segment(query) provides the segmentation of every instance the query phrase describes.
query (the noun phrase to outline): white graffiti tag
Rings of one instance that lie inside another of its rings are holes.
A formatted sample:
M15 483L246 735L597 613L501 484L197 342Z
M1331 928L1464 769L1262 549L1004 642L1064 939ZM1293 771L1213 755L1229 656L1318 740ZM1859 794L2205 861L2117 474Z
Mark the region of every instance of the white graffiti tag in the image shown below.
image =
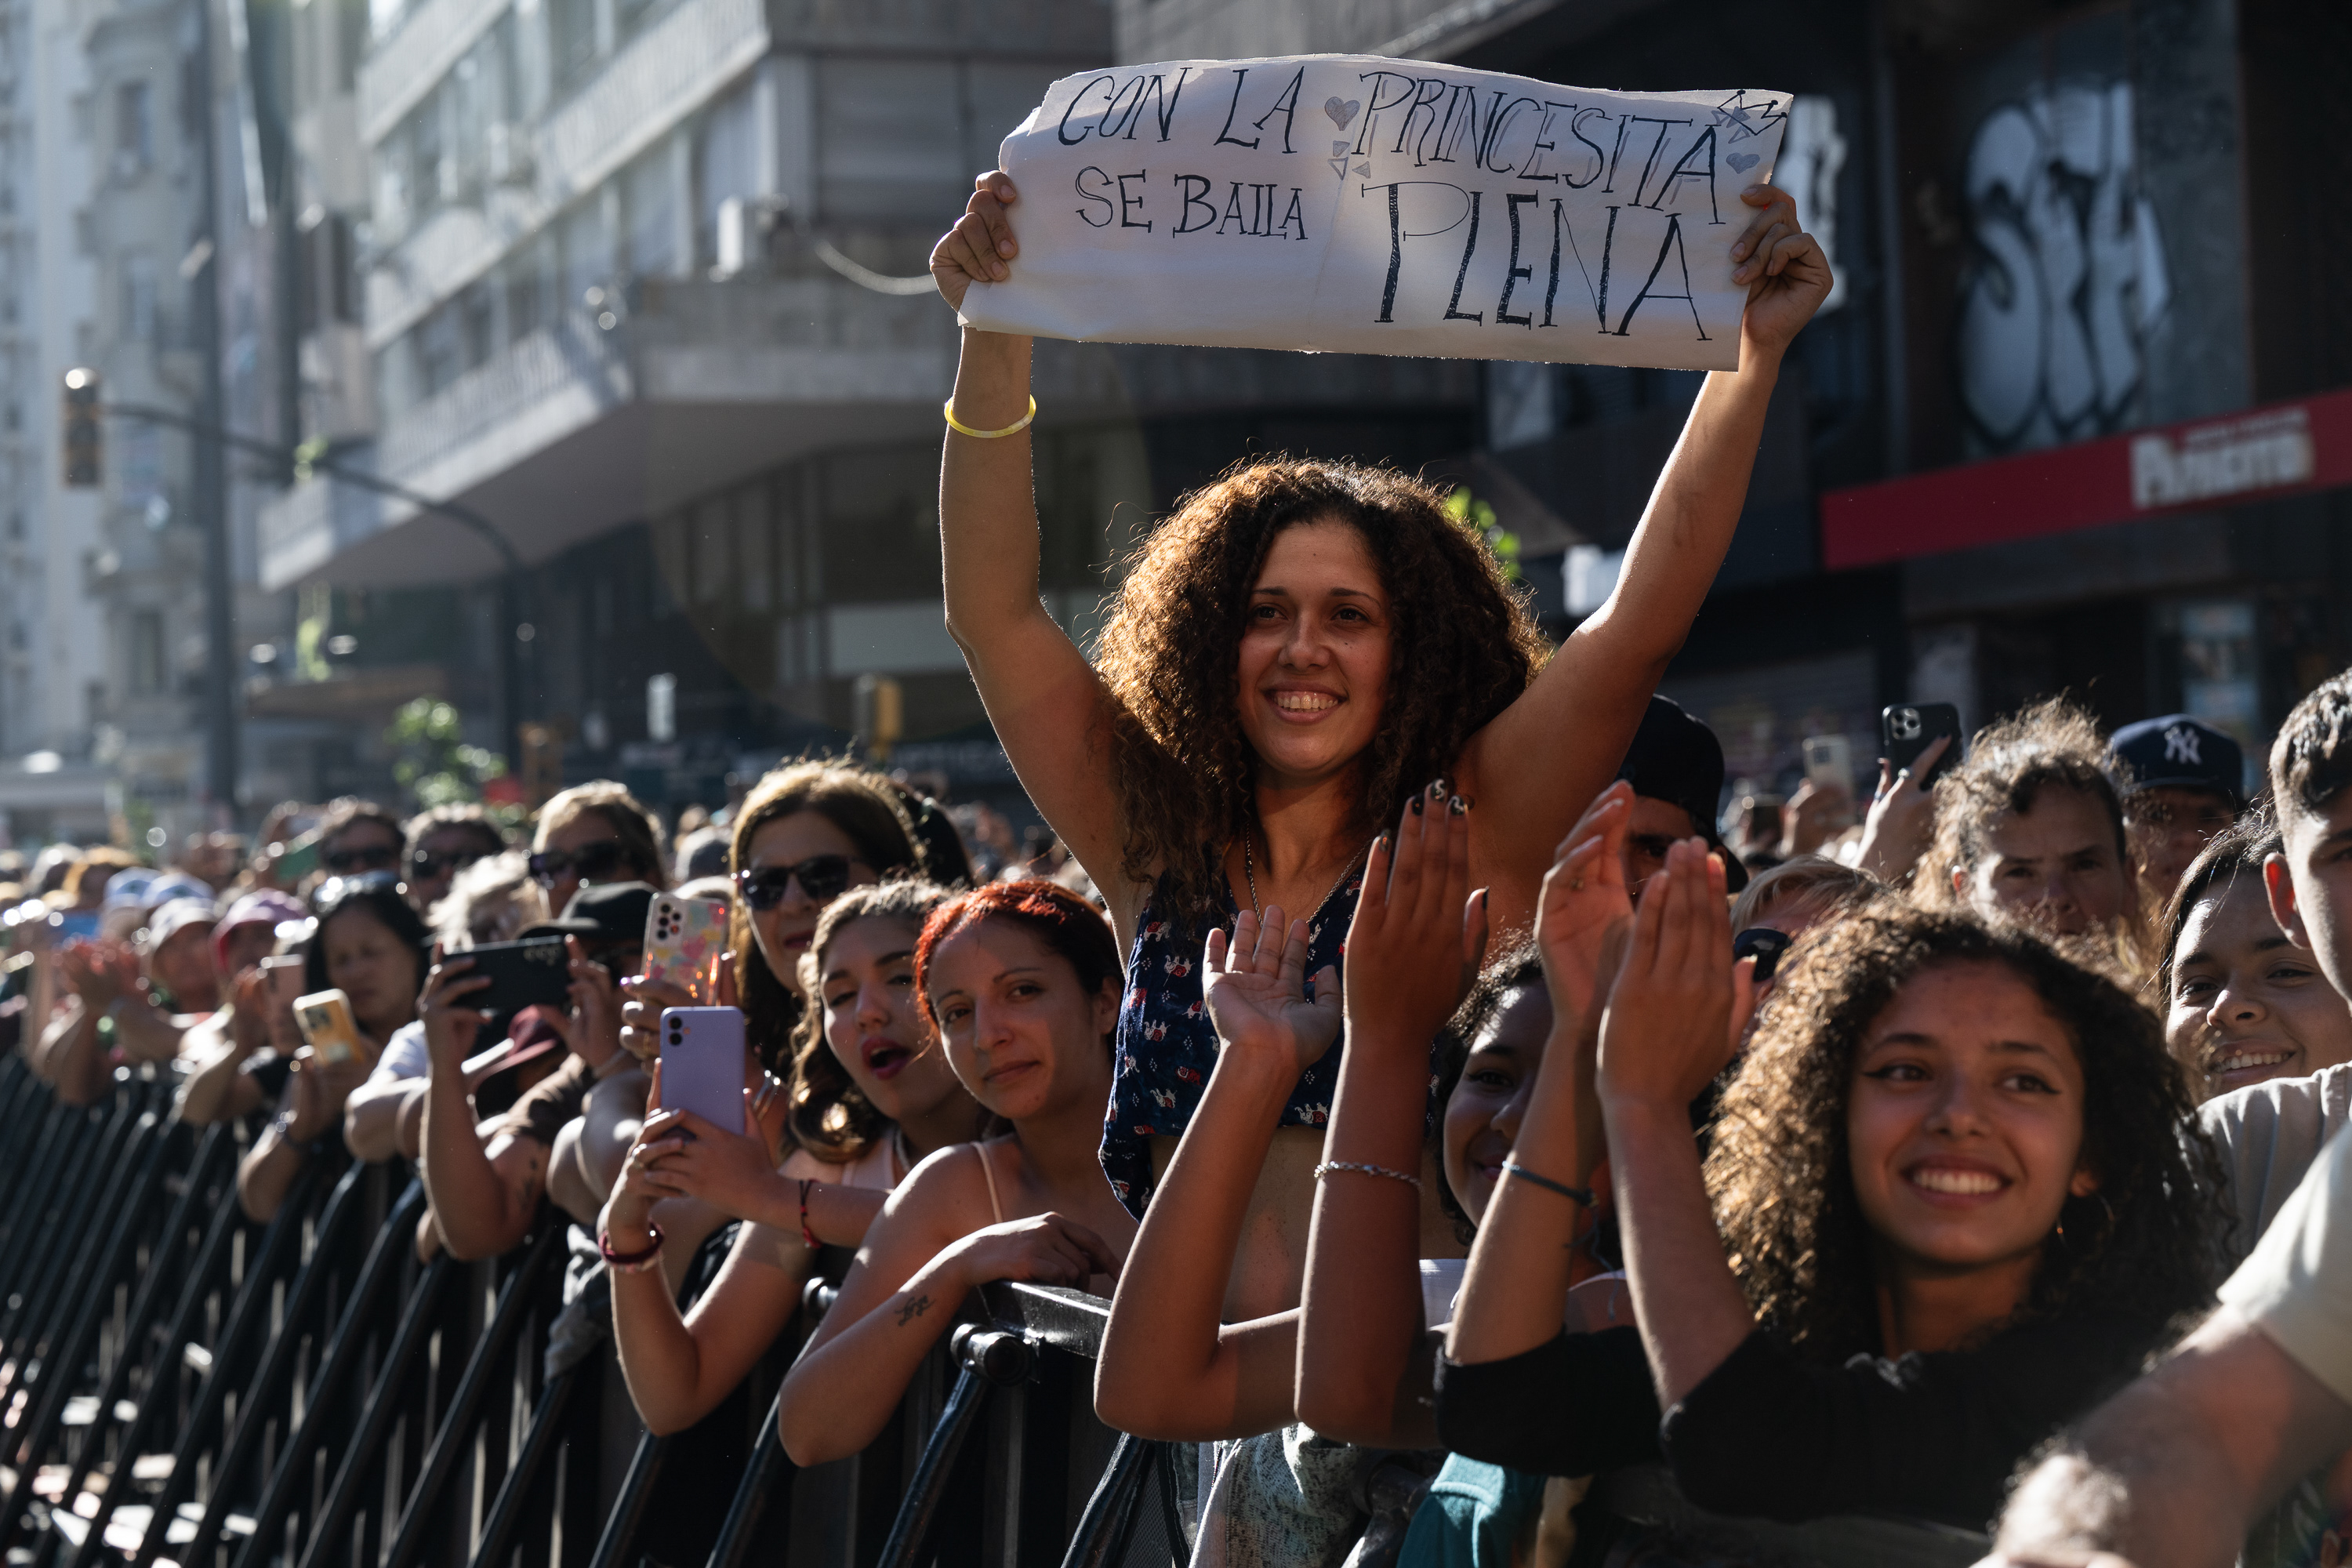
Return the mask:
M2136 188L2131 86L2121 82L2043 89L1989 114L1975 132L1967 163L1965 195L1976 255L1964 288L1957 345L1962 398L1983 449L2000 451L2042 446L2112 430L2126 419L2141 384L2144 337L2169 301L2168 280L2153 207Z

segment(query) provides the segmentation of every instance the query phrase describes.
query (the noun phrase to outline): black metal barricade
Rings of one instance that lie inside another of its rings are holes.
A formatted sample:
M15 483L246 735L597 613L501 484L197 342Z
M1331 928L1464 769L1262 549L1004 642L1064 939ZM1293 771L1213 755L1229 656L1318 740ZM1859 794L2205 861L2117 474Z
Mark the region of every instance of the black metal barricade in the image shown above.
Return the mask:
M234 1184L249 1129L190 1130L173 1121L169 1069L119 1071L111 1096L86 1109L61 1105L13 1054L0 1058L0 1545L12 1567L342 1568L646 1568L657 1560L640 1546L677 1439L643 1438L613 1497L597 1495L607 1349L546 1361L551 1326L563 1309L566 1222L551 1207L505 1258L470 1264L415 1256L425 1190L404 1169L352 1164L336 1142L315 1152L268 1226L246 1219ZM1077 1291L1015 1283L992 1285L919 1372L887 1430L861 1455L803 1471L778 1442L772 1387L830 1301L849 1255L825 1254L796 1321L736 1397L764 1412L705 1561L657 1568L735 1568L781 1558L791 1568L1171 1568L1190 1557L1181 1479L1192 1450L1116 1433L1094 1419L1090 1388L1110 1303ZM1928 1568L1973 1561L1983 1539L1889 1521L1841 1521L1770 1533L1771 1551L1793 1563L1901 1562ZM1763 1541L1751 1527L1690 1513L1662 1477L1625 1471L1602 1487L1612 1512L1709 1540ZM707 1286L726 1251L725 1233L705 1243L684 1295Z

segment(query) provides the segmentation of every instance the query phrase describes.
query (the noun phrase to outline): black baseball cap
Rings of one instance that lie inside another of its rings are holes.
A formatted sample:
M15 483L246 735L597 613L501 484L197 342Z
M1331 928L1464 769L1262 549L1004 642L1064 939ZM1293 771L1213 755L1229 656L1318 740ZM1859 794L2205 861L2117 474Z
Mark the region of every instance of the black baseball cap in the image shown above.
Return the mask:
M537 924L519 933L518 940L555 935L576 936L586 942L641 943L652 899L656 890L649 882L597 883L579 889L559 919Z
M2129 788L2177 787L2206 790L2224 795L2234 808L2243 805L2243 752L2237 740L2212 725L2190 716L2178 713L2142 721L2118 729L2110 741L2110 754L2129 772Z
M1672 700L1654 694L1616 776L1632 784L1635 794L1681 806L1688 815L1696 830L1724 860L1727 889L1735 893L1747 886L1748 871L1721 840L1716 818L1726 776L1722 747L1710 727Z

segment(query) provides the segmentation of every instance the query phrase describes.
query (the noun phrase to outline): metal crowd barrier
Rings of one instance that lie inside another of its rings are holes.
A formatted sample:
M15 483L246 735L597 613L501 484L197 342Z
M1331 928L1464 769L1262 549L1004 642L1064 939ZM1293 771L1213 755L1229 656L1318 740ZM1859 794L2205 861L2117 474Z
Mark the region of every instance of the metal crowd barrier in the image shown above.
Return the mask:
M999 1287L988 1300L996 1322L961 1324L925 1365L887 1431L861 1455L804 1471L791 1465L778 1440L772 1397L791 1356L829 1302L849 1255L832 1253L796 1323L741 1392L762 1419L744 1450L707 1557L667 1562L642 1545L663 1523L665 1465L684 1437L641 1437L617 1486L600 1486L610 1348L546 1369L550 1327L562 1309L566 1222L550 1208L518 1249L489 1263L417 1262L414 1242L424 1190L404 1169L355 1163L331 1142L315 1152L267 1226L244 1217L234 1184L252 1128L189 1129L172 1120L173 1076L153 1068L120 1071L113 1096L89 1109L61 1105L13 1053L0 1059L0 1552L31 1568L733 1568L782 1556L794 1568L1168 1568L1187 1555L1169 1485L1142 1507L1154 1478L1174 1479L1164 1447L1119 1436L1093 1421L1088 1388L1106 1303L1072 1293ZM707 1242L688 1286L689 1297L713 1276L728 1238Z
M0 1548L10 1568L1174 1568L1191 1556L1182 1500L1193 1450L1110 1431L1093 1416L1090 1384L1110 1304L1073 1289L998 1283L924 1363L887 1430L860 1455L803 1471L778 1441L773 1393L792 1356L828 1306L849 1255L827 1253L794 1323L734 1397L741 1421L762 1417L719 1474L677 1437L639 1436L624 1476L600 1480L618 1373L607 1345L547 1366L551 1328L564 1307L565 1220L550 1207L509 1256L471 1265L415 1256L423 1184L398 1168L352 1163L337 1144L317 1152L268 1226L245 1219L234 1186L249 1129L190 1130L172 1120L173 1078L154 1068L120 1073L113 1096L88 1109L62 1106L13 1053L0 1058ZM1791 1531L1707 1519L1683 1506L1663 1473L1623 1472L1601 1482L1612 1513L1671 1527L1713 1560L1959 1567L1983 1551L1984 1539L1901 1521L1837 1521ZM670 1481L719 1488L730 1500L682 1538ZM725 1252L723 1230L700 1249L685 1293L706 1287Z

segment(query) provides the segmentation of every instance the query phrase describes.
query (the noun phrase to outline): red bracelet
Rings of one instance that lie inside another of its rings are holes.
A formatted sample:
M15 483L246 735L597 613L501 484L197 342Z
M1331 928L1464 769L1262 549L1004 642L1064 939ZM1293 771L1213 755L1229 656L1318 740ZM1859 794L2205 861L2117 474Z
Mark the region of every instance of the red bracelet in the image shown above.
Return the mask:
M818 1249L821 1244L810 1226L808 1215L810 1193L816 1183L813 1178L804 1178L800 1181L799 1206L801 1237L805 1247L813 1252Z
M665 1237L659 1226L648 1223L646 1228L653 1237L651 1244L640 1251L625 1254L615 1252L607 1233L600 1228L598 1235L599 1252L607 1266L614 1273L634 1273L643 1271L654 1266L664 1246Z

